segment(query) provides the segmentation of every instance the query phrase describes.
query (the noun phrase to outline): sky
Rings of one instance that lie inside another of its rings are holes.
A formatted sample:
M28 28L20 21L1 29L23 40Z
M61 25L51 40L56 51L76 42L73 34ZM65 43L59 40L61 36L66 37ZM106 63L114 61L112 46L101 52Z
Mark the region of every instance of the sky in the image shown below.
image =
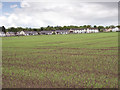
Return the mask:
M100 25L104 26L113 25L117 25L118 23L118 3L116 2L73 2L67 1L63 3L63 2L41 2L27 2L23 0L24 1L16 2L1 2L0 5L0 23L1 27L3 25L8 28L9 27L26 27L37 28L49 26L65 26L74 25L79 26L86 25L90 25L94 26L95 25L99 26Z

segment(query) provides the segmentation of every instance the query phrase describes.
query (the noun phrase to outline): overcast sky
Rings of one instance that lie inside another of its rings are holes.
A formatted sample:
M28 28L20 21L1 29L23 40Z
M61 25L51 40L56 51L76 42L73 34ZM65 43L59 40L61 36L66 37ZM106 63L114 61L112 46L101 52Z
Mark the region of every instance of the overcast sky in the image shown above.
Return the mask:
M98 3L91 2L87 3L79 2L67 2L69 1L62 3L64 2L28 2L23 1L19 2L4 2L0 3L0 9L2 13L2 15L0 12L0 25L4 25L6 27L34 27L38 28L41 27L45 27L49 25L52 26L62 26L67 25L65 26L71 25L75 25L79 26L84 25L104 25L102 26L111 25L117 25L118 23L118 3L116 2L102 2Z

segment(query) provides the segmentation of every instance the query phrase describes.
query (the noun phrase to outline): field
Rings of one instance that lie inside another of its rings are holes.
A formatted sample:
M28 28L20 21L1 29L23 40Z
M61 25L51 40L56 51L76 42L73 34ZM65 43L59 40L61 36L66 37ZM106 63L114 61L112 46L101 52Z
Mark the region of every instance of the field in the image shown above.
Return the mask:
M3 48L2 55L2 73L3 71L2 78L2 87L5 88L117 88L118 86L118 34L117 32L111 33L100 33L84 34L80 34L58 35L46 35L32 36L10 37L3 37L2 39L3 45L2 50Z

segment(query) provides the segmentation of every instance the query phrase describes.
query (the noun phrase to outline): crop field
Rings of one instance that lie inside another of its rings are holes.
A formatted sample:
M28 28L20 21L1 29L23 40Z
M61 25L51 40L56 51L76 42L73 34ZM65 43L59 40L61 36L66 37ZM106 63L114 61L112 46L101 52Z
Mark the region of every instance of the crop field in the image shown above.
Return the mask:
M118 88L118 33L116 32L112 32L108 33L102 33L80 34L58 35L47 35L31 36L9 37L3 37L2 40L2 87L5 88Z

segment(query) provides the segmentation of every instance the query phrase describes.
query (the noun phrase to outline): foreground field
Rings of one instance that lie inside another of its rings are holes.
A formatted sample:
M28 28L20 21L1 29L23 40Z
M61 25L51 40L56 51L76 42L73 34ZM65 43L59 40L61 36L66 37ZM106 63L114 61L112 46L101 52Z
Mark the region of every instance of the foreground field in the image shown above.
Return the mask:
M35 36L13 37L4 37L3 40L3 52L2 64L3 68L2 69L3 73L2 80L2 87L5 88L59 88L93 88L117 88L118 86L118 33L98 33L96 34L82 34L60 35L47 35Z

